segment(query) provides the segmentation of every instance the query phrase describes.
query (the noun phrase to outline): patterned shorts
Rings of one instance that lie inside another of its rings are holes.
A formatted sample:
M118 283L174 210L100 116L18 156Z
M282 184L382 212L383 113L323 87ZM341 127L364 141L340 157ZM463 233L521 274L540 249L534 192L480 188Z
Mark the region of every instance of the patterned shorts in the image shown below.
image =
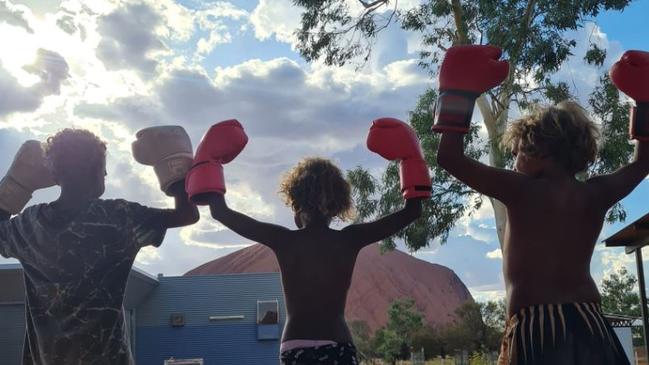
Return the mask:
M282 365L358 365L356 346L350 343L339 343L334 345L328 345L316 347L298 348L286 351L281 353L280 360Z
M522 309L507 321L504 337L502 343L498 365L629 365L629 361L615 333L607 321L603 316L599 304L593 303L570 303L568 304L551 304L530 306Z

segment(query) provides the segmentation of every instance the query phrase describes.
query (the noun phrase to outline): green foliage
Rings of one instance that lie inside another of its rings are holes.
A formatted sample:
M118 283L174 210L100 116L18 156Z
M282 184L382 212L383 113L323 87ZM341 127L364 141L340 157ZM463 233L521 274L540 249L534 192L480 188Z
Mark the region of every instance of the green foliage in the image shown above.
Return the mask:
M600 48L596 44L592 44L583 59L589 64L593 65L602 66L605 60L607 54L606 51Z
M352 335L353 342L355 345L359 353L363 356L370 356L374 354L372 347L372 343L371 332L367 322L358 320L356 321L349 321L348 326Z
M609 76L605 73L599 80L599 84L590 95L589 102L594 115L598 118L601 125L600 129L601 135L599 157L590 170L590 175L597 175L611 173L628 163L633 154L634 148L633 144L629 141L628 130L630 104L620 102L620 93L610 80ZM623 221L626 219L626 213L621 204L618 203L608 211L607 222Z
M436 164L436 154L440 139L439 134L431 133L432 121L430 106L436 98L436 91L428 90L420 98L416 107L410 114L410 123L419 138L426 162L429 167L433 183L432 199L424 203L422 216L416 223L410 225L396 235L383 241L383 249L391 249L396 246L395 239L402 238L412 251L428 245L435 237L445 242L455 222L465 214L478 209L483 202L482 197L450 175ZM400 209L404 203L400 188L398 163L390 163L378 182L366 171L359 167L346 173L350 182L357 212L357 220L363 220L377 216L382 216ZM486 152L479 139L477 126L474 126L471 132L466 138L467 144L466 153L473 158L480 159Z
M469 365L492 365L493 363L490 356L486 353L481 351L475 351L470 355L469 360Z
M573 97L568 83L552 83L551 77L574 51L577 42L567 36L567 31L576 30L604 10L623 10L631 0L556 1L552 0L425 0L409 8L396 8L397 0L352 1L342 0L294 0L294 4L304 9L300 28L296 32L299 41L297 48L308 61L320 59L331 65L342 65L351 60L360 59L365 62L371 53L374 42L382 30L391 25L420 34L422 39L420 64L432 72L446 49L455 44L491 44L501 47L510 64L510 75L500 86L481 98L483 115L490 139L479 141L476 128L469 136L467 154L478 159L488 152L491 166L503 168L510 166L512 157L500 149L499 141L506 128L508 114L512 103L524 111L535 103L550 101L554 103ZM445 242L451 229L459 218L478 209L483 202L483 198L452 178L437 166L435 159L439 138L429 132L432 120L429 109L436 92L429 90L422 96L409 119L421 141L433 179L433 198L425 204L422 218L382 244L383 249L395 248L395 239L403 239L410 250L416 250L426 246L435 239ZM604 76L590 98L593 113L602 121L602 154L591 170L591 174L609 173L628 162L633 150L627 139L628 107L619 102L617 91ZM348 173L353 186L359 220L389 214L402 206L397 165L391 163L378 182L360 167ZM607 52L592 43L583 58L590 65L602 66ZM625 220L627 212L617 203L606 216L609 221ZM497 222L501 228L504 222Z
M424 329L423 320L423 315L416 307L414 300L411 299L395 300L388 310L388 324L383 328L377 331L374 340L374 350L380 357L389 362L392 362L407 355L407 350L413 346L415 337Z
M504 330L504 326L505 308L504 301L500 302L489 302L485 303L473 302L468 302L456 310L459 320L455 325L448 328L444 331L443 336L446 342L448 348L452 350L459 349L467 350L471 352L498 351Z
M623 267L602 280L601 303L603 312L609 314L615 314L639 318L641 315L641 306L639 294L637 292L637 278L630 273ZM636 327L632 328L634 346L640 346L644 345L643 334L641 328Z
M611 274L602 280L602 291L601 295L602 299L602 310L606 313L633 316L641 316L640 299L637 291L637 280L634 275L629 274L626 268L621 268L616 272Z

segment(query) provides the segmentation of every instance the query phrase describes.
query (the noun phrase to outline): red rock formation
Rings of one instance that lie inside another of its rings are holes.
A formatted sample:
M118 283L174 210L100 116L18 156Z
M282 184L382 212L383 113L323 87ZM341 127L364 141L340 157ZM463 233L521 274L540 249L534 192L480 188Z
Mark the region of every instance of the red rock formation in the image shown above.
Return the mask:
M428 323L435 326L447 325L456 319L455 310L466 301L473 300L468 290L454 272L446 267L418 259L404 252L396 250L381 255L377 243L363 249L357 260L350 290L347 297L346 315L347 321L358 320L366 321L372 331L374 331L387 323L387 310L392 301L402 298L415 298L418 309L423 312ZM202 265L186 273L185 275L200 275L259 272L279 272L279 267L273 252L265 246L257 244L235 252Z

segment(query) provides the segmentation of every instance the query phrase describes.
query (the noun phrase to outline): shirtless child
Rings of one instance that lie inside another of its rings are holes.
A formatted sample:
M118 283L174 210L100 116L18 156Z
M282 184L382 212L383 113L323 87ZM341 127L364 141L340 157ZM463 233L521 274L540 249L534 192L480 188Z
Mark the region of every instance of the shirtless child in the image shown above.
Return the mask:
M160 246L168 228L188 225L198 221L198 211L188 200L184 188L185 174L191 163L191 142L181 127L164 126L145 129L138 133L138 139L133 145L134 157L141 163L154 165L163 191L175 199L175 209L155 209L121 199L99 199L104 192L106 144L90 132L80 129L66 129L49 138L43 149L38 141L26 141L19 150L10 169L0 183L0 256L18 258L24 270L26 297L26 330L22 364L57 365L61 364L116 365L134 365L122 306L127 280L138 251L146 245ZM61 191L59 198L53 202L31 206L20 212L30 199L33 190L59 184Z
M401 160L402 191L407 203L403 209L371 223L349 225L341 230L330 229L331 220L338 218L342 220L351 217L352 205L350 188L339 169L328 160L317 158L304 159L284 177L280 192L293 210L298 230L267 223L263 223L230 209L224 201L225 187L221 164L230 162L243 148L248 140L240 124L233 120L214 125L206 134L197 150L194 165L187 178L187 190L192 200L200 204L209 203L213 217L238 234L267 246L273 250L280 266L287 311L287 317L280 350L282 364L358 364L355 347L344 317L345 304L356 258L361 248L397 233L421 215L421 199L430 196L431 183L428 168L424 163L419 145L414 133L404 122L385 118L374 122L368 138L368 147L388 159Z
M590 273L590 260L607 212L612 206L630 193L649 174L649 147L646 142L637 142L634 161L614 173L580 181L575 178L576 173L583 171L595 160L597 152L597 129L581 107L572 102L563 102L555 106L541 109L511 124L503 139L505 145L516 157L514 171L487 166L464 155L462 134L468 131L474 99L481 93L499 84L507 75L507 62L499 61L500 49L488 46L460 46L449 49L440 70L440 97L434 130L443 133L437 157L440 166L475 190L501 202L506 206L507 216L503 247L503 267L507 296L508 321L498 364L571 364L608 365L629 363L614 332L602 315L598 289ZM634 98L646 111L649 98L649 53L628 53L611 69L611 80L623 91ZM631 137L647 141L649 121L645 110L643 120L637 119Z

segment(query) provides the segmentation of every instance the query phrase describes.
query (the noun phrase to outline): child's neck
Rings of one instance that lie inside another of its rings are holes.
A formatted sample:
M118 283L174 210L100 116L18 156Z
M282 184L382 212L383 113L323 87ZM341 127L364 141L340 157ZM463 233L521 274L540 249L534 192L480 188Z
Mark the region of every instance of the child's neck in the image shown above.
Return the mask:
M81 191L77 189L62 187L60 195L58 199L54 203L65 210L71 210L79 208L85 206L91 200L95 198L94 194L87 192Z
M330 220L324 217L318 217L320 216L316 217L310 217L307 222L306 222L302 228L304 229L313 230L320 230L327 229L329 228Z
M575 180L575 174L568 171L564 168L555 164L547 164L535 177L554 180L564 180L562 181L571 180Z

